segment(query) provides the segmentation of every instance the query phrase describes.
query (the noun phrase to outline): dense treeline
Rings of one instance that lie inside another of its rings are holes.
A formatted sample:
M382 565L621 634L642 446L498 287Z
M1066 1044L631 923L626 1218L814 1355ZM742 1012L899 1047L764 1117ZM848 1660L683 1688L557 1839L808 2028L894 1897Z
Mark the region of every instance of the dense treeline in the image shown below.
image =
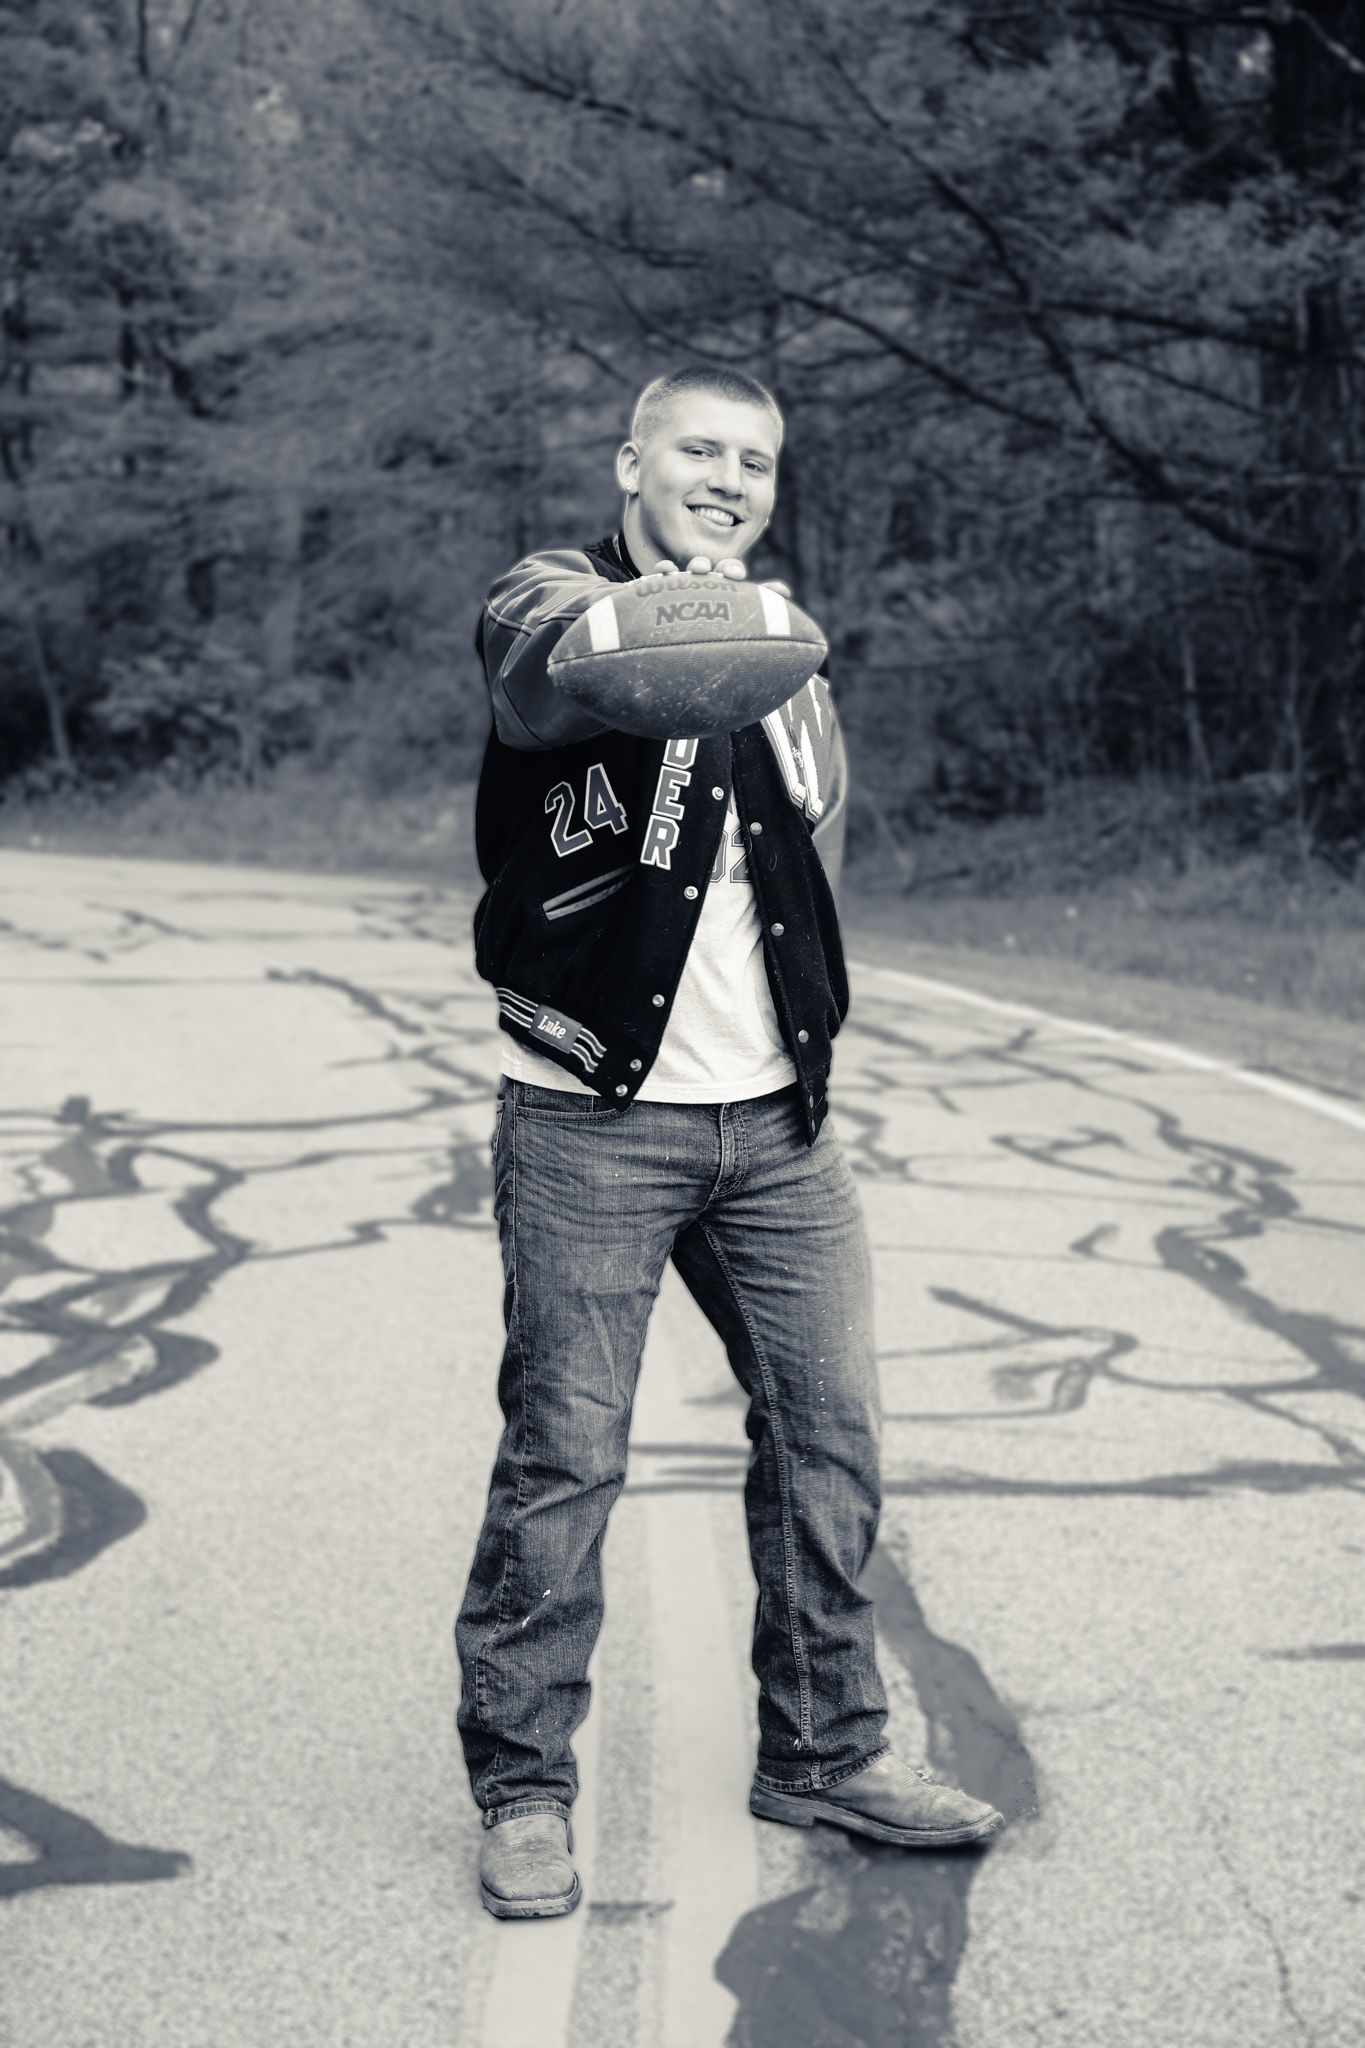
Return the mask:
M689 356L741 363L774 383L790 419L780 511L768 561L829 629L841 706L884 826L940 808L981 816L1048 801L1080 777L1166 774L1221 803L1237 790L1347 861L1358 851L1365 764L1362 610L1365 0L1200 7L1173 0L1003 8L989 0L719 0L702 15L659 0L307 0L274 12L233 0L0 0L3 347L0 375L0 766L9 773L117 776L158 763L249 777L278 753L304 747L386 784L468 769L487 725L468 632L487 575L528 544L579 540L613 520L608 459L640 376Z

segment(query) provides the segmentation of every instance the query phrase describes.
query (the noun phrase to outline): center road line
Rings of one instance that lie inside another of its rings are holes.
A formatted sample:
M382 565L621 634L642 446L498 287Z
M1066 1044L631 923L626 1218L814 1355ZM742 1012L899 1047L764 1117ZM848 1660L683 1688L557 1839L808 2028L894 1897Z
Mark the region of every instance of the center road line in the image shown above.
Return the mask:
M1056 1013L1016 1001L986 996L960 985L850 958L847 964L852 973L883 978L905 988L1006 1017L1013 1017L1047 1024L1069 1032L1124 1046L1190 1070L1220 1076L1365 1133L1365 1111L1333 1100L1311 1088L1164 1040L1138 1035L1122 1029Z
M759 1900L756 1823L747 1809L755 1742L749 1689L744 1683L747 1647L738 1634L727 1574L750 1571L741 1541L724 1561L717 1548L712 1493L681 1491L648 1497L651 1610L659 1717L659 1835L665 1867L659 1878L659 1895L674 1900L666 1921L658 2048L723 2048L735 2020L736 1999L716 1978L715 1965L737 1923ZM633 1436L650 1444L684 1443L697 1436L697 1409L686 1400L683 1354L696 1340L690 1303L670 1271L655 1314L637 1399ZM734 1433L740 1432L739 1410L721 1411ZM728 1377L729 1365L720 1360L717 1373Z
M601 1715L595 1696L586 1720L573 1739L580 1787L573 1811L574 1860L585 1895L575 1912L555 1919L491 1921L496 1954L483 2007L480 2048L571 2048L569 2029L582 1937L587 1922L586 1903L591 1898L596 1866Z
M736 1925L759 1901L757 1825L747 1808L755 1742L745 1642L727 1576L750 1572L737 1517L734 1553L722 1560L713 1524L714 1497L708 1492L653 1493L639 1504L647 1516L648 1611L635 1617L639 1631L650 1632L657 1713L656 1782L651 1791L660 1866L650 1889L668 1908L660 1924L663 1951L656 1984L657 2026L643 2016L639 2048L724 2048L734 2022L737 1999L716 1979L715 1966ZM492 1923L495 1958L483 2007L479 2048L580 2048L570 2033L585 1932L595 1897L604 1713L595 1657L593 1705L574 1742L582 1785L574 1811L575 1858L585 1897L576 1912L558 1920ZM688 1401L684 1357L696 1340L691 1304L670 1270L653 1316L635 1406L631 1438L654 1446L690 1442L698 1433L697 1411ZM659 1453L632 1454L629 1480L658 1477ZM739 1409L724 1413L733 1439L742 1443ZM729 1377L723 1356L716 1358L717 1378Z

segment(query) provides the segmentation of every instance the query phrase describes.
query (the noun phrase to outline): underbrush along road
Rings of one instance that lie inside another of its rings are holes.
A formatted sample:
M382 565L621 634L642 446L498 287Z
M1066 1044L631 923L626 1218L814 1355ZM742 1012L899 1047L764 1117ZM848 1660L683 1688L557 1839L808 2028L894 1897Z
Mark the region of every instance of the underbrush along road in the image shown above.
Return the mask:
M1007 1810L1012 1825L993 1849L927 1857L749 1818L752 1721L741 1408L718 1343L670 1272L647 1347L628 1484L607 1539L608 1612L582 1744L584 1909L557 1924L495 1924L477 1903L478 1827L455 1750L450 1622L470 1559L496 1436L501 1296L487 1153L499 1052L492 997L471 969L468 897L408 884L18 853L0 854L0 1655L6 1706L0 1789L0 2036L56 2048L387 2048L803 2048L1065 2048L1360 2047L1365 2006L1365 1743L1365 1130L1356 1104L1263 1087L1165 1046L989 1005L879 968L858 969L831 1093L872 1236L885 1423L883 1533L870 1570L897 1743Z

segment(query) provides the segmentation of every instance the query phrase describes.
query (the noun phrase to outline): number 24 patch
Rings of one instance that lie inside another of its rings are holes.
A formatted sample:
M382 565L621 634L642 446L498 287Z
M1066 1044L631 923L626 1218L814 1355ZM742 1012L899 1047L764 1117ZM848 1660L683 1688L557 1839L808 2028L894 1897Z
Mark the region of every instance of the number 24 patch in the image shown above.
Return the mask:
M582 806L583 826L574 826L574 791L567 780L559 782L547 793L544 810L555 815L550 835L556 852L562 858L591 846L593 832L609 828L617 836L628 829L627 813L615 794L604 766L594 761L587 770Z

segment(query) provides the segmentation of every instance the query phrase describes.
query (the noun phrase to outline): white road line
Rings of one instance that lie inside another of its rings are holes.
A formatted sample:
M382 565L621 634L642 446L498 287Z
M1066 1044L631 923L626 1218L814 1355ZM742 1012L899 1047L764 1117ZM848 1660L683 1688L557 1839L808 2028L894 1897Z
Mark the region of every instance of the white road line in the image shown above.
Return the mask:
M667 1925L659 2048L724 2048L734 2022L736 2000L714 1975L714 1964L739 1919L754 1906L759 1892L753 1821L748 1811L752 1740L746 1741L727 1600L719 1572L707 1495L664 1496L650 1500L651 1560L657 1560L659 1595L653 1605L661 1723L661 1790L669 1800L663 1818L672 1845L665 1891L674 1901Z
M666 1920L661 2012L657 2048L724 2048L734 2022L737 2001L715 1976L715 1963L738 1921L756 1905L759 1895L756 1825L747 1807L756 1737L744 1674L746 1647L736 1634L726 1574L749 1572L737 1513L734 1557L719 1557L710 1494L681 1492L647 1497L652 1624L659 1710L658 1797L663 1864L658 1891L674 1901ZM643 1442L683 1442L697 1434L696 1410L684 1404L681 1349L694 1335L668 1312L675 1277L669 1274L655 1318L637 1400L633 1433ZM658 1473L656 1459L633 1469L642 1481Z
M1365 1111L1335 1101L1308 1087L1197 1052L1167 1040L1144 1037L1116 1028L1059 1014L1019 1002L989 997L955 984L872 963L849 960L849 970L860 975L874 975L915 990L995 1014L1035 1021L1088 1037L1121 1044L1174 1065L1222 1077L1330 1119L1351 1129L1365 1133Z
M743 1626L737 1627L726 1576L749 1569L737 1512L733 1556L719 1554L709 1493L677 1492L646 1496L649 1611L637 1619L650 1633L657 1723L655 1781L650 1790L660 1865L651 1889L670 1906L661 1923L662 1949L656 2029L641 2015L649 2048L724 2048L734 2023L736 1999L715 1977L715 1964L737 1922L759 1902L757 1826L747 1806L755 1741ZM570 2025L582 1940L595 1890L600 1740L601 1690L595 1685L593 1708L575 1739L582 1788L574 1812L575 1858L586 1896L576 1912L557 1921L492 1923L495 1957L484 2006L478 2048L571 2048ZM669 1273L651 1323L632 1425L632 1439L649 1444L684 1443L697 1434L696 1410L685 1401L682 1353L696 1338L682 1283ZM662 1469L659 1457L631 1449L628 1479L647 1484Z
M595 1873L597 1834L599 1740L602 1717L595 1696L586 1721L573 1740L581 1784L573 1812L574 1859L585 1895L575 1912L557 1919L491 1922L496 1954L482 2015L481 2048L560 2048L569 2041L569 2024L580 1950Z

